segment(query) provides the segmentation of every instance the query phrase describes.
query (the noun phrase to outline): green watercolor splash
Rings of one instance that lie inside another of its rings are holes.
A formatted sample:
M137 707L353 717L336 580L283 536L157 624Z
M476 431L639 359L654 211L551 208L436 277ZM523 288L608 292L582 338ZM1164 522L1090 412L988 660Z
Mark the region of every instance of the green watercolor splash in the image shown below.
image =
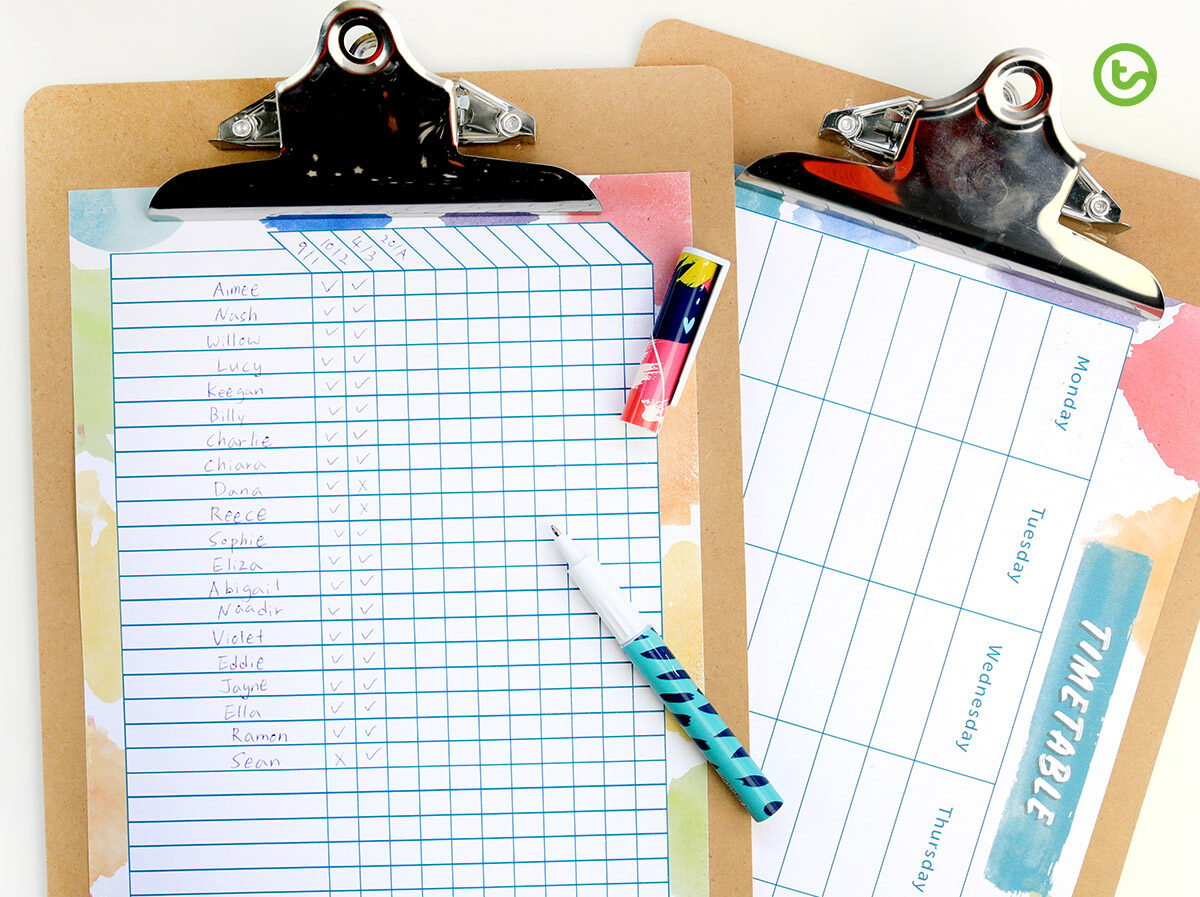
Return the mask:
M668 787L668 828L671 892L674 897L707 897L709 890L708 861L708 819L707 764L700 764L681 776L672 780Z
M112 336L108 270L84 270L71 266L72 323L72 349L75 372L94 372L112 370ZM75 453L85 452L110 461L115 460L111 436L114 431L113 383L111 376L80 376L74 378L75 440Z

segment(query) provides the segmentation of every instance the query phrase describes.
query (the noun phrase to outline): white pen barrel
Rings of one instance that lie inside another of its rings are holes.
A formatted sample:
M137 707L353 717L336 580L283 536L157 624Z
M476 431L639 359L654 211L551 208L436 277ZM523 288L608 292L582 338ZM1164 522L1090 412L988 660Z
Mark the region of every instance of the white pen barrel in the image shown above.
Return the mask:
M649 624L631 602L628 597L591 555L569 566L569 574L574 583L622 646L626 645L649 628Z

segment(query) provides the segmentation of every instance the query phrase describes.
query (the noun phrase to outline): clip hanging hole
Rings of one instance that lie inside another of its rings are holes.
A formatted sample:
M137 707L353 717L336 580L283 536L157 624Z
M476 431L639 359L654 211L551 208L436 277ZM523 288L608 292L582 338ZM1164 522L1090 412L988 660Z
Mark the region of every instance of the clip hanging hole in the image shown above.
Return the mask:
M327 45L331 57L343 69L350 73L364 75L379 72L388 64L393 52L393 46L387 26L378 18L359 13L341 16L331 24L328 34Z
M1040 75L1032 69L1025 67L1017 67L1006 74L1002 87L1004 98L1012 111L1021 112L1034 108L1041 100L1044 93L1044 82Z
M373 29L362 23L355 23L342 32L343 49L347 56L367 64L372 61L379 51L380 43L378 36Z

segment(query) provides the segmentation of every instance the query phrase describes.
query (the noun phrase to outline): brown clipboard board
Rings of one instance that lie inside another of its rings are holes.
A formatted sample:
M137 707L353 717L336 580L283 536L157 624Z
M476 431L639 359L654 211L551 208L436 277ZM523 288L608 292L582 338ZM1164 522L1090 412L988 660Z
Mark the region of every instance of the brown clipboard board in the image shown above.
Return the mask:
M158 185L179 171L254 158L254 154L220 152L207 144L220 120L273 89L273 80L246 80L54 86L34 94L25 111L25 144L34 491L48 890L50 897L76 897L89 892L87 792L75 508L67 190ZM690 172L694 243L729 259L735 250L730 91L728 80L713 68L693 67L468 73L466 77L533 113L539 124L537 144L490 147L480 154L553 163L583 174ZM696 415L700 394L704 409L699 434L704 642L707 664L700 655L701 634L693 634L683 658L718 706L741 706L733 724L745 732L744 626L727 626L729 619L744 620L738 367L736 344L736 278L729 277L677 415ZM709 817L719 818L736 813L736 800L709 771ZM710 862L713 894L730 894L727 872L715 857ZM748 816L736 823L748 833Z
M705 64L721 69L734 86L734 161L745 166L768 154L790 150L828 155L838 154L831 142L818 139L817 130L824 115L831 110L897 97L912 92L849 72L679 20L665 20L650 28L639 51L638 66ZM1160 615L1111 778L1075 892L1076 897L1104 897L1115 892L1151 772L1200 617L1200 603L1192 599L1200 585L1200 517L1192 521ZM1123 216L1135 226L1112 241L1113 246L1154 271L1168 297L1200 305L1200 267L1191 240L1180 236L1200 233L1200 181L1114 154L1086 148L1088 169L1122 202ZM714 816L712 825L718 829L723 820ZM975 75L967 71L963 83Z

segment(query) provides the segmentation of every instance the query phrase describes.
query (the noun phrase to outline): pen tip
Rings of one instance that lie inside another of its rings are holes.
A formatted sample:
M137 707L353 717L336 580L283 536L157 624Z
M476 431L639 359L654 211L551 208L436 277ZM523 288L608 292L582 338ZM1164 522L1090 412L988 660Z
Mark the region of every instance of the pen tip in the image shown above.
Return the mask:
M561 530L554 524L550 524L550 529L555 537L560 537L562 534Z

